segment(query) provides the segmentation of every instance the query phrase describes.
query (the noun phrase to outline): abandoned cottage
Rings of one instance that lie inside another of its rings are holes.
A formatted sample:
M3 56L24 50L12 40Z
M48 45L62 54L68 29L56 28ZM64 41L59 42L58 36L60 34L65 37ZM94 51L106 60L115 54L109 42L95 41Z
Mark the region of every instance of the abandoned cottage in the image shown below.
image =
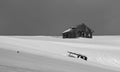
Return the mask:
M74 38L83 37L88 38L92 38L92 35L94 31L87 26L83 23L76 26L77 27L72 27L66 30L62 33L64 39L65 38Z

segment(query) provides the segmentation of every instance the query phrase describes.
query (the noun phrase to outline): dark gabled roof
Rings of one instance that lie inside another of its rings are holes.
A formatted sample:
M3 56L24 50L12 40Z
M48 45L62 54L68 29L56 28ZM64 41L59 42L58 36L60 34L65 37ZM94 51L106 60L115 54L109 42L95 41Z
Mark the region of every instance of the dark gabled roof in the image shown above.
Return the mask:
M80 24L75 27L79 29L80 29L84 28L82 29L86 28L93 33L95 31L91 29L89 27L83 23Z
M82 28L80 27L84 28L87 27L88 29L88 26L83 23L80 24L75 27L78 28Z
M75 29L75 30L79 30L84 31L87 27L87 31L92 32L93 34L94 31L88 27L88 26L83 23L80 24L74 27L71 27L63 32L64 33L69 32Z

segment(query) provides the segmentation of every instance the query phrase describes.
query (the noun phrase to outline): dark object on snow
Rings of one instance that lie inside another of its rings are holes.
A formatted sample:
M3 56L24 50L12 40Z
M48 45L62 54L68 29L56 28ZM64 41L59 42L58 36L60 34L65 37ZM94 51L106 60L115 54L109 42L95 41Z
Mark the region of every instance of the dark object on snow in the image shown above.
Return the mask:
M70 28L62 33L63 34L63 38L74 38L83 37L88 38L92 38L92 33L95 31L92 30L83 23L79 25L78 25L75 27Z
M17 53L20 53L18 50Z
M87 61L87 57L84 55L71 52L68 51L69 55L67 56L75 58L80 58Z
M79 57L85 60L87 60L87 57L85 56L81 56Z

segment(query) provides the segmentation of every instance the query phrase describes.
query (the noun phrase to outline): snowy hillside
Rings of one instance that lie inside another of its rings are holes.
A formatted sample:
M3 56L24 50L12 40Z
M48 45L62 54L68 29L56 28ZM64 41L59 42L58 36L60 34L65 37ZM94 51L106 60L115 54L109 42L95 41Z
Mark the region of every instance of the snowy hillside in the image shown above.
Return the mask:
M120 71L120 36L94 36L93 39L82 38L70 39L62 39L62 37L43 36L0 36L0 65L8 65L31 68L30 66L29 60L33 60L34 63L34 60L28 56L28 58L27 57L23 57L25 56L24 53L26 53L32 56L32 55L46 57L54 59L63 60L61 61L69 62L72 64L76 63L77 64L79 65L80 64L97 67L99 68L111 70L116 71ZM68 51L79 54L84 55L88 58L87 61L83 59L79 58L75 58L67 56L69 55ZM36 61L34 64L36 64L32 68L35 69L40 70L36 67L40 65L39 62ZM50 69L52 68L48 65L45 65L46 66L48 66L47 68ZM64 69L58 68L58 70L60 69L60 71ZM69 71L69 69L65 69L66 70L64 71ZM44 65L42 66L40 66L44 69ZM25 62L28 60L28 62L28 63ZM20 56L19 54L20 54L22 55ZM72 67L75 65L71 66ZM77 69L79 70L78 67ZM78 72L80 71L75 71ZM16 52L20 52L18 53ZM48 61L47 63L49 63ZM85 72L87 72L86 70ZM109 70L108 72L110 72ZM32 64L31 65L32 67ZM37 68L34 68L35 67Z

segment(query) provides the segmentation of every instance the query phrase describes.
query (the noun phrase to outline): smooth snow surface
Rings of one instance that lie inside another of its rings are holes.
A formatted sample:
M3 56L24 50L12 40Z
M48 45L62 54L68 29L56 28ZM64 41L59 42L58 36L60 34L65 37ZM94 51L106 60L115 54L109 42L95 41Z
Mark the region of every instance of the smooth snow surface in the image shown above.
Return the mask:
M0 36L0 65L16 66L20 67L33 69L38 70L42 69L40 70L47 72L50 70L55 70L55 72L64 72L62 71L69 72L79 72L81 69L82 71L83 72L90 72L97 71L97 70L100 72L113 72L120 71L120 36L94 36L93 39L82 38L70 39L62 39L62 37L43 36ZM88 60L86 61L82 59L78 58L74 58L68 57L68 55L67 51L69 51L87 56L88 58ZM18 53L16 52L19 51ZM58 60L58 64L57 62ZM95 70L94 69L95 67Z

